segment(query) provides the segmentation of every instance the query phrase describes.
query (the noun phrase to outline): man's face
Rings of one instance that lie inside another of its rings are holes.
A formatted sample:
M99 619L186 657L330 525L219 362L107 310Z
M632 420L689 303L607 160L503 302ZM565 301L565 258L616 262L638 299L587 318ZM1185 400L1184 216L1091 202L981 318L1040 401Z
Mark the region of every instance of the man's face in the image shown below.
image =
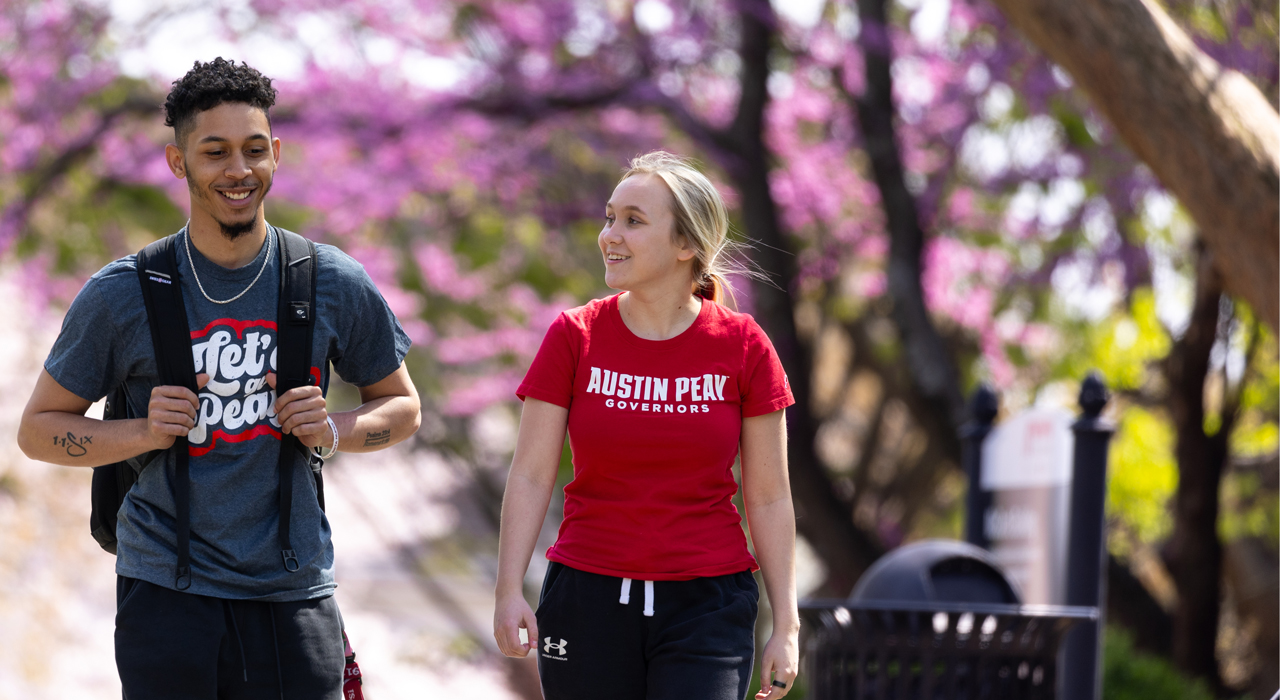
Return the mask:
M247 104L232 102L219 105L196 115L193 126L184 143L168 152L170 165L175 174L186 179L190 193L193 220L204 215L220 224L223 235L232 240L251 230L263 215L265 197L270 189L279 157L280 141L270 136L270 127L265 111Z

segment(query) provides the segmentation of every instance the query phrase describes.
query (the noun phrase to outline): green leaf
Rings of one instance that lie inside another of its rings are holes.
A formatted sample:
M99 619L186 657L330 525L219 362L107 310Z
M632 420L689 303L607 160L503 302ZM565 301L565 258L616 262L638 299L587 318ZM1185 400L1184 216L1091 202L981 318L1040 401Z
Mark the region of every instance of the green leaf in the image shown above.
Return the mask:
M1125 632L1115 627L1108 627L1105 634L1103 660L1104 671L1102 700L1213 700L1213 696L1201 680L1192 680L1180 674L1172 664L1163 659L1133 650L1132 638Z
M1108 510L1112 516L1121 518L1142 542L1153 544L1167 535L1172 525L1164 506L1177 487L1178 474L1174 451L1175 436L1172 425L1164 418L1138 407L1129 407L1124 413L1110 451L1111 465L1108 492Z

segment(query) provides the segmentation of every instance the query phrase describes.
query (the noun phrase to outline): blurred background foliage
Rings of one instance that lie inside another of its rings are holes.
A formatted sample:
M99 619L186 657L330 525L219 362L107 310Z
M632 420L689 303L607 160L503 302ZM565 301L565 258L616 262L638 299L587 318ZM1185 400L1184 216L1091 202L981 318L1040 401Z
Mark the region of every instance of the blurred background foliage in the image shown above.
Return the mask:
M160 102L193 58L242 57L276 78L281 97L272 119L285 151L267 211L271 222L338 245L364 263L416 343L408 363L424 400L424 426L413 449L455 463L466 477L455 502L482 525L426 544L434 562L459 561L484 585L496 547L496 518L519 409L512 393L550 321L562 310L605 294L595 241L609 194L629 157L659 147L696 158L731 201L738 258L769 276L765 283L737 279L738 307L756 315L777 344L800 402L789 417L805 594L845 596L861 571L883 551L921 536L960 536L965 479L958 469L965 396L983 381L1000 391L1004 416L1038 403L1073 408L1078 381L1097 368L1115 393L1109 502L1112 622L1131 631L1107 636L1108 699L1269 695L1277 685L1277 515L1280 379L1275 332L1228 294L1190 216L1123 144L1065 71L1051 63L983 0L665 2L236 0L148 4L78 0L0 0L0 237L6 271L33 312L55 321L89 273L182 226L187 193L163 166ZM1206 55L1247 77L1274 106L1277 96L1277 9L1253 0L1168 0L1160 4ZM1207 472L1221 513L1207 528L1180 504L1180 483ZM1179 644L1208 607L1214 633L1207 651ZM1219 586L1204 594L1187 576L1208 561ZM515 693L533 696L527 670L507 673ZM1213 460L1188 456L1191 437L1221 452ZM466 654L493 654L484 634L474 633ZM1199 677L1200 687L1183 684L1174 666ZM572 474L567 449L560 481Z

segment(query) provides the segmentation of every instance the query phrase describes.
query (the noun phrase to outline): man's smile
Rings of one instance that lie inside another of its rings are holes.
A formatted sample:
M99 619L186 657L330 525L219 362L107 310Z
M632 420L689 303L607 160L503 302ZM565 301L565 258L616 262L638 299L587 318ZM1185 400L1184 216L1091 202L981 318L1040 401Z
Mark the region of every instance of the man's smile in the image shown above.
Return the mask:
M256 186L248 188L237 188L229 190L216 190L227 203L235 206L247 203L250 197L258 188Z

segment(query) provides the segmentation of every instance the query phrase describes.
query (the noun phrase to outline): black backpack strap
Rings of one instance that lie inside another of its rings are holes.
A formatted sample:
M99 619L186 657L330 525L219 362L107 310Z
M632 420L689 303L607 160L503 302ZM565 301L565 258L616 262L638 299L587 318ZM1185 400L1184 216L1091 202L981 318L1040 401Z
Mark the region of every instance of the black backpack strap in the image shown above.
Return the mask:
M316 271L318 259L314 243L297 234L277 228L281 254L281 282L277 323L277 397L292 389L318 383L320 379L311 374L311 356L314 328ZM296 437L290 434L282 434L279 462L279 514L278 539L285 568L291 572L299 570L299 562L290 542L290 530L293 490L293 469L300 452L306 451Z
M137 267L152 338L160 385L181 386L198 393L186 313L181 291L175 235L163 238L145 247L137 256ZM190 495L189 448L187 436L176 437L173 447L175 462L174 494L176 509L177 565L175 576L175 588L185 590L191 585L190 551Z
M118 522L118 512L127 494L137 479L138 474L154 453L149 453L129 459L93 468L91 491L90 532L104 550L114 555L117 551L116 531ZM122 384L106 396L103 420L116 420L137 417L136 413L129 411L126 387Z

